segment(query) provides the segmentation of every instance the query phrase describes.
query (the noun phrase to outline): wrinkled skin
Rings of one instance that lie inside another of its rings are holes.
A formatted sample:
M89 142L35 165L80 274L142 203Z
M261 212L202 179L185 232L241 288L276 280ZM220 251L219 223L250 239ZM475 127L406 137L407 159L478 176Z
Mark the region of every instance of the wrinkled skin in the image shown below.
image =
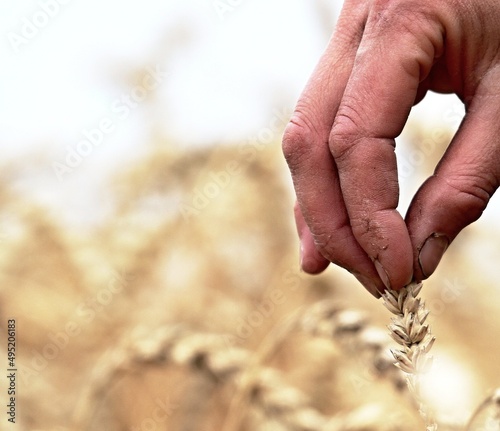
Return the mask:
M413 280L422 280L431 275L448 245L463 228L479 218L498 186L500 169L500 2L496 0L345 0L333 37L301 96L283 138L283 150L293 178L297 199L295 214L301 245L301 267L307 273L320 273L332 262L350 270L373 295L387 287L398 289ZM432 176L423 184L414 197L405 219L396 211L399 195L394 139L401 133L411 108L423 98L428 90L457 94L466 106L466 117Z

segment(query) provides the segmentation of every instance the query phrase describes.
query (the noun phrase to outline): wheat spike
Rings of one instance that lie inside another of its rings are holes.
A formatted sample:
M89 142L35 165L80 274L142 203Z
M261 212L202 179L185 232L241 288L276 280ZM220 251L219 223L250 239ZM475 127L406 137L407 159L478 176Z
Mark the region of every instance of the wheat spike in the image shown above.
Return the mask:
M395 316L388 327L392 338L402 347L398 349L392 350L396 366L406 374L408 387L419 405L419 411L426 424L426 431L437 431L437 424L434 415L421 396L420 385L420 375L428 370L432 362L432 357L428 354L436 338L430 332L429 325L425 323L429 313L424 304L418 296L422 287L422 283L412 283L398 291L388 290L382 294L385 307Z
M299 390L285 383L283 378L278 370L259 365L256 372L249 376L244 373L250 364L252 354L243 348L228 347L220 335L193 332L180 326L158 328L154 331L138 331L123 344L110 352L99 362L75 412L76 429L83 430L91 429L93 418L107 391L121 374L141 369L146 365L171 365L186 366L195 371L200 372L219 384L238 382L248 388L251 395L250 404L255 412L274 430L272 423L289 431L353 431L366 429L366 415L352 413L329 417L311 407L309 397ZM359 313L349 312L338 314L338 321L342 323L337 328L338 334L346 335L351 332L357 332L360 327ZM249 379L244 383L240 379Z
M310 307L303 317L301 326L302 330L312 335L324 337L334 340L345 349L358 355L363 354L373 371L380 377L385 377L392 383L396 390L400 391L407 388L405 380L401 372L394 367L389 345L390 340L385 331L370 324L364 313L356 310L343 309L337 305L336 301L330 300L324 300Z
M195 333L180 327L165 327L152 332L144 332L125 345L108 354L94 371L94 375L81 399L75 415L75 421L81 429L88 429L96 409L108 388L112 386L116 378L125 372L139 369L145 365L165 365L172 364L189 367L220 383L238 380L249 365L250 353L244 349L226 346L223 337L219 335ZM330 420L310 406L308 397L300 391L284 383L277 370L264 367L260 367L257 374L250 381L245 383L250 388L252 405L266 417L284 425L288 430L305 431L327 431L326 427Z

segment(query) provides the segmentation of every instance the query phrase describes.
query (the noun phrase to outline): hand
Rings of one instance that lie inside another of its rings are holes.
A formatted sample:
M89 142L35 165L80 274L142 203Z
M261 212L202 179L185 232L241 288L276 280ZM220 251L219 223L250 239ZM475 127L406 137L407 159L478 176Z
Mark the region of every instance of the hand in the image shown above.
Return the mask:
M500 169L500 4L497 0L345 0L335 33L298 102L283 139L283 150L293 178L298 202L295 213L301 243L303 271L319 274L332 262L352 272L370 292L375 294L385 288L399 289L413 279L423 280L432 274L449 244L465 226L478 219L499 184ZM394 139L401 133L412 106L420 101L428 90L457 94L466 105L466 116L435 172L421 187L414 197L405 219L396 211L399 195Z

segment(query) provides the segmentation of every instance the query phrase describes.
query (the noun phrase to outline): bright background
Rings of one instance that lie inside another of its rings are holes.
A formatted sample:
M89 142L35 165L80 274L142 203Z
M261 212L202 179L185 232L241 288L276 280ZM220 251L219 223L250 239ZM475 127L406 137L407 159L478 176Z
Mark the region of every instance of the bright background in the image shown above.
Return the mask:
M327 27L332 26L336 7L328 7L326 21L312 5L305 2L265 1L244 2L221 16L210 1L149 1L142 2L69 2L26 44L20 45L17 54L6 36L2 38L4 66L0 72L3 158L31 157L35 152L47 159L46 168L37 173L37 182L26 187L39 199L63 207L64 216L72 219L90 216L86 213L66 214L77 204L70 198L75 186L79 188L80 202L88 201L104 175L120 162L132 159L145 151L144 129L153 122L155 133L169 138L183 146L210 145L242 139L258 130L268 122L272 109L292 106L327 41ZM95 127L109 111L113 101L130 91L131 74L146 67L159 67L168 74L154 98L137 109L106 138L106 142L85 161L79 170L86 178L58 184L51 170L51 161L64 161L67 145L75 145L81 138L81 129ZM38 2L4 2L0 25L4 30L20 33L24 17L31 19L40 9ZM87 169L92 171L91 179L87 174Z

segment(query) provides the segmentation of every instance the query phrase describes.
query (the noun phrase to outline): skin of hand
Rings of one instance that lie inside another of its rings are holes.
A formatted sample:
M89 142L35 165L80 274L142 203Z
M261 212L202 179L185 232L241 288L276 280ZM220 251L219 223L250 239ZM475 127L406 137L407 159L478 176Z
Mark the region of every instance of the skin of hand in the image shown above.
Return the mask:
M301 96L283 137L283 151L292 175L297 198L295 217L301 244L301 268L311 274L322 272L332 261L350 271L375 296L385 288L399 289L413 280L423 280L433 273L448 246L462 229L479 218L499 184L500 172L500 2L496 0L345 0L333 37ZM394 139L401 133L412 107L422 99L428 90L443 93L456 93L466 106L466 116L434 173L420 188L413 199L405 219L397 211L399 192Z

